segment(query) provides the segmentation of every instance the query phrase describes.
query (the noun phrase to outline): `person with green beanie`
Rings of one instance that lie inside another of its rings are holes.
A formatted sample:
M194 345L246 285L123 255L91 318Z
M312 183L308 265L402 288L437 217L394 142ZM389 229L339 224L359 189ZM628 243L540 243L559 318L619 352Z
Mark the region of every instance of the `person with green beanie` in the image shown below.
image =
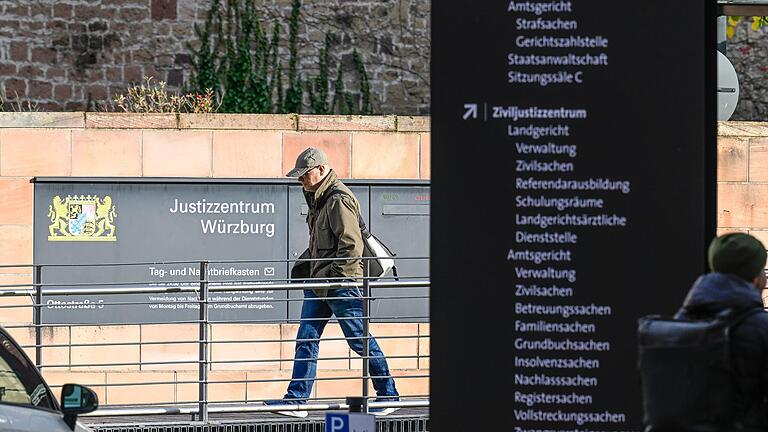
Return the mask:
M756 238L746 233L728 233L715 238L708 248L708 261L711 272L699 277L690 290L677 317L687 319L707 319L724 313L741 314L751 309L764 308L761 293L766 287L766 247ZM731 330L731 357L736 405L732 416L734 423L730 430L749 431L768 431L768 312L764 311L749 315Z
M767 256L765 246L757 239L750 235L742 233L730 233L715 238L711 243L708 250L708 258L710 269L714 272L736 275L747 281L755 284L757 288L761 290L765 288L765 266Z

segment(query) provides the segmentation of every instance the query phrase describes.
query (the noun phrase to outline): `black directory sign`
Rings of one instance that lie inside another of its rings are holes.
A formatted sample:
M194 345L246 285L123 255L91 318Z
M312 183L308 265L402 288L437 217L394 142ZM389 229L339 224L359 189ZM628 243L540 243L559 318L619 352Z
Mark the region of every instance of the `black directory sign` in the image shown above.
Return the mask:
M715 233L715 2L702 0L660 1L557 0L475 2L433 2L432 67L432 322L432 418L435 430L472 430L488 420L510 431L613 431L641 429L642 419L635 335L638 317L652 313L673 314L696 276L705 270L705 247Z

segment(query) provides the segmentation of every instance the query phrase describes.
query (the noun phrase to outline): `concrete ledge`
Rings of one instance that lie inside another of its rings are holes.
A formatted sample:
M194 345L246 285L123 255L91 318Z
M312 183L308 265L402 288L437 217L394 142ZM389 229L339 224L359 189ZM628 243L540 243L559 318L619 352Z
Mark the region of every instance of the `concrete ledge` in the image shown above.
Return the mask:
M718 136L721 137L733 136L752 137L761 137L768 136L768 123L762 122L738 122L734 121L732 122L718 122Z
M397 132L430 132L430 116L397 116Z
M114 112L0 112L0 128L61 128L78 129L82 128L97 129L192 129L225 130L326 131L414 132L430 132L430 116L406 116L384 115L380 116L291 114L235 114L215 113L211 114L197 113L136 113ZM738 122L729 122L728 126Z
M86 113L85 118L85 128L114 129L178 129L178 119L176 114L169 113Z
M81 112L0 112L0 128L83 128L85 124L85 113Z
M300 115L298 118L298 130L303 131L367 131L390 132L396 131L396 116L347 116L325 115Z
M183 113L179 115L179 122L178 127L182 129L223 129L246 130L297 130L297 115L293 114L212 114L190 113Z

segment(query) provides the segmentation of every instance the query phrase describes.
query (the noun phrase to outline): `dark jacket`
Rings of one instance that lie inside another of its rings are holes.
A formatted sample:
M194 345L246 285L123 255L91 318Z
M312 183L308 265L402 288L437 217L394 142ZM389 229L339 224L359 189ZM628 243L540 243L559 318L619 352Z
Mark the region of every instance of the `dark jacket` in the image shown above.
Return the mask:
M363 276L362 265L360 258L363 254L363 241L359 223L360 206L358 202L351 191L338 179L336 174L332 169L315 192L303 192L309 209L306 221L308 225L310 234L309 249L311 258L345 258L331 261L313 261L310 265L310 277L326 279L341 278L359 278ZM336 187L347 193L331 195L324 204L318 208L317 204L322 202L328 192ZM318 295L325 296L325 290L314 290Z
M735 374L737 412L735 418L740 420L745 431L768 431L768 314L764 311L750 316L734 329L732 335L732 357ZM753 285L734 275L718 273L709 273L698 278L689 292L678 314L696 317L710 317L729 308L736 312L763 306L760 294Z

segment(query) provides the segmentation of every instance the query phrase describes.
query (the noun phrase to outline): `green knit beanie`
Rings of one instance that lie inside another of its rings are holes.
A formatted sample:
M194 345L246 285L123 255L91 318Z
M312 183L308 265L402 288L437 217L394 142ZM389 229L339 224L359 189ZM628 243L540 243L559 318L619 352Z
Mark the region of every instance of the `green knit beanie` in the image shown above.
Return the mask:
M765 246L757 239L750 235L742 233L730 233L715 238L709 246L708 255L709 265L712 271L736 275L747 281L752 281L765 267L767 254Z

